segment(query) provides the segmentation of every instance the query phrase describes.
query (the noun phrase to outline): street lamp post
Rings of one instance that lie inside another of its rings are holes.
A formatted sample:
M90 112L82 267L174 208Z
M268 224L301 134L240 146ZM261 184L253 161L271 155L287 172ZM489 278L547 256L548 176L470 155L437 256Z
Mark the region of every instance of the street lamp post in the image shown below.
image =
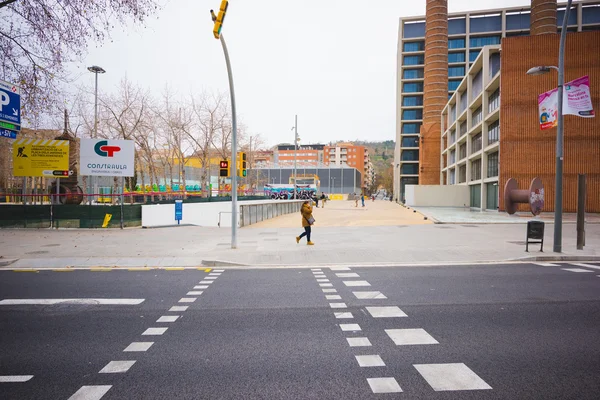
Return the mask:
M562 252L562 228L563 188L563 161L564 145L563 100L564 72L564 59L568 20L571 6L573 0L568 0L565 11L562 26L560 38L558 67L554 66L542 66L534 67L528 70L526 74L533 75L540 75L548 72L552 69L557 70L558 74L558 105L556 149L556 165L555 188L554 236L553 251L557 253Z
M106 72L102 67L96 66L87 67L89 71L95 74L95 108L94 131L94 137L97 138L98 116L98 73L102 74ZM93 188L92 181L93 177L89 175L89 198L88 196L89 205L92 205L92 196Z
M298 142L297 121L297 115L295 115L295 124L293 128L295 133L294 146L294 200L297 196L297 160Z

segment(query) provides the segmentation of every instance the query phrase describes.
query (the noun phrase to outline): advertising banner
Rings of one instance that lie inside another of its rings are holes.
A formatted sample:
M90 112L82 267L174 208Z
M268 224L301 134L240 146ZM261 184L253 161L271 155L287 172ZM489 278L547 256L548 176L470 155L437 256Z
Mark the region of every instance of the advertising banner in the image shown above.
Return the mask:
M13 142L13 176L28 177L69 177L69 141L64 140L18 139Z
M589 76L584 76L575 80L565 83L563 90L563 115L574 115L585 118L592 118L595 116L592 104L589 86ZM549 129L557 126L558 120L558 88L553 90L543 93L538 96L539 117L540 126L542 130Z
M135 173L134 168L134 142L130 140L87 139L81 139L80 146L80 174L91 176L114 176L133 177Z

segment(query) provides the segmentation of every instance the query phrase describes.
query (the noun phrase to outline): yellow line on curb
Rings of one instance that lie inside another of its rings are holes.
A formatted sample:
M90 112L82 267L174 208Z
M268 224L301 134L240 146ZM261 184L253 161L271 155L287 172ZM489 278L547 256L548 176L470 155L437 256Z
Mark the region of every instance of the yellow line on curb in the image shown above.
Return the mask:
M67 268L63 269L54 269L51 271L56 272L72 272L75 270L71 269L66 269Z
M170 271L182 271L186 269L182 267L168 267L166 268L165 269L165 270Z
M91 268L90 271L93 272L108 272L112 271L112 268Z
M152 269L150 268L130 268L126 270L130 271L149 271Z
M13 272L24 272L37 273L40 271L33 269L14 269Z

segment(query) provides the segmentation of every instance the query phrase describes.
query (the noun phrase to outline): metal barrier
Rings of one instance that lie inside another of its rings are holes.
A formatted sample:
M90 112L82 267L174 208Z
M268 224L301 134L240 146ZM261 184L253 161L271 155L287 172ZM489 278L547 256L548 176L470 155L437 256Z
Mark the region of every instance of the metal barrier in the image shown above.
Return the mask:
M244 204L240 205L240 227L248 226L262 221L274 218L278 216L292 213L299 212L302 204L305 200L274 200L271 202L267 202L259 204Z

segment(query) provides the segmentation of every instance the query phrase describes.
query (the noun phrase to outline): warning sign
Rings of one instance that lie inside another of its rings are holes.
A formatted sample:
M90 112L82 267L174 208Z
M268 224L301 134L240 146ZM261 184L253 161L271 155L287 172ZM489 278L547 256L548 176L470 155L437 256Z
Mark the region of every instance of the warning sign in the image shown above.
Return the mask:
M69 162L69 141L64 140L17 139L13 144L13 176L41 177L49 177L68 176Z

